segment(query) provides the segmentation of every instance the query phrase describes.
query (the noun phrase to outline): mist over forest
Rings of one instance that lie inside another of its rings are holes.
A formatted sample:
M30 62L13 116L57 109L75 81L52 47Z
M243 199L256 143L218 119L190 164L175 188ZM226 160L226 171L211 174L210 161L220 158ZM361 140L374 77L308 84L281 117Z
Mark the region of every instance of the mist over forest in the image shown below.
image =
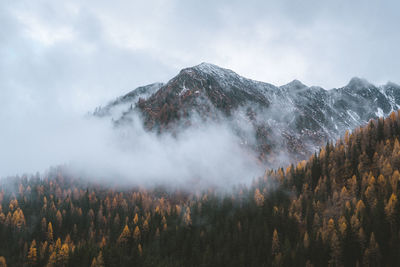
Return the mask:
M256 0L244 1L118 0L56 1L2 0L0 8L0 267L15 266L29 267L200 266L400 266L400 61L399 2L394 0L374 1Z

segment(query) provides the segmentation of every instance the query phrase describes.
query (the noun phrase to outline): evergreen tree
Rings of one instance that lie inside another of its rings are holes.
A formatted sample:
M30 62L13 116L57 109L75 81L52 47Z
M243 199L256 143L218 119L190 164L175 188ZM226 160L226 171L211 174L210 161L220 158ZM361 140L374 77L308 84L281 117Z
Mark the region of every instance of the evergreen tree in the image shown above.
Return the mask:
M35 266L37 262L37 251L36 242L37 241L33 240L30 246L30 247L27 258L28 258L28 262L31 266Z

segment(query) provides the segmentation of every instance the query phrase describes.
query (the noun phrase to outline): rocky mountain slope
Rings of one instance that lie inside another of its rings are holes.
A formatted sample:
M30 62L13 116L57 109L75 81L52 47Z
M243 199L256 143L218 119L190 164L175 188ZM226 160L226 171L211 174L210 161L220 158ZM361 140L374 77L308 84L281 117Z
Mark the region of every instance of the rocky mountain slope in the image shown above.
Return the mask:
M306 158L316 148L330 140L335 140L348 129L353 129L366 123L371 119L387 115L400 108L400 86L393 83L388 83L382 86L376 86L361 78L353 78L345 87L328 90L314 86L309 87L296 80L280 87L242 77L230 70L206 63L181 70L179 74L165 84L157 83L138 88L126 95L95 111L95 115L104 117L111 116L117 124L129 123L131 114L140 111L147 129L160 132L167 131L178 131L183 127L211 120L221 120L228 121L233 130L242 138L243 143L258 151L260 160L274 161L282 153L290 155L289 160Z

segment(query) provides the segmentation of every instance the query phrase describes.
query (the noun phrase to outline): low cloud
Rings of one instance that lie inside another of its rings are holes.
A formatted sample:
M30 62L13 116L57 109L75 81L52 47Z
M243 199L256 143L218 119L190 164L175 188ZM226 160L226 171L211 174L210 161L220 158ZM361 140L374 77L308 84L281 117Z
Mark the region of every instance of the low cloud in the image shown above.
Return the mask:
M134 134L125 134L123 130L113 131L110 123L83 118L81 114L110 99L128 92L138 86L155 82L165 82L183 68L206 61L230 68L247 77L277 84L283 84L297 78L309 85L316 84L327 88L343 86L354 75L379 83L391 80L398 83L400 64L398 24L399 3L395 1L368 3L359 0L352 2L342 0L323 4L315 0L305 1L210 1L200 2L171 0L137 1L71 1L57 2L46 0L35 3L26 0L16 1L5 0L0 3L0 158L0 176L11 175L44 170L49 167L64 163L86 166L99 170L97 176L110 176L138 180L156 181L160 171L166 179L185 180L188 173L201 176L203 180L213 181L217 175L232 182L258 168L247 161L248 156L237 143L236 136L223 125L209 125L183 132L179 137L146 135L139 123L131 129ZM145 163L153 167L144 171ZM138 154L140 146L144 153Z
M3 149L0 153L0 168L2 176L18 174L25 172L33 173L37 171L42 172L52 166L63 164L76 176L91 179L113 185L125 185L123 184L150 186L155 185L167 185L200 188L207 186L226 186L249 182L263 173L264 168L256 159L256 155L245 146L241 145L241 140L231 129L227 123L199 123L194 126L181 130L177 136L166 133L160 135L144 130L142 122L137 114L132 114L132 124L114 127L111 120L89 116L61 116L56 117L49 116L27 124L22 131L16 134L11 129L2 133L7 137L0 140L0 145Z

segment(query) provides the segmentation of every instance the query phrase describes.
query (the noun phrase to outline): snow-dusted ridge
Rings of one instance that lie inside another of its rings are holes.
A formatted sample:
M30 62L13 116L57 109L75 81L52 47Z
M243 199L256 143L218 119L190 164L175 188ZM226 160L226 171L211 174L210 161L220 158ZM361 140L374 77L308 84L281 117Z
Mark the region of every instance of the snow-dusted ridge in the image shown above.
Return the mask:
M271 84L245 78L230 70L208 63L202 63L193 67L183 69L178 74L165 84L159 83L138 88L125 96L96 111L96 115L108 113L104 111L115 110L119 106L126 105L119 116L112 116L117 122L126 120L129 116L130 112L134 110L141 112L145 120L145 124L148 129L163 129L186 123L194 113L204 118L215 118L216 114L220 114L233 122L232 127L236 129L242 127L240 123L236 123L243 117L250 116L251 125L257 133L257 141L266 147L292 151L306 155L310 154L306 147L317 147L327 141L336 139L348 129L353 129L366 123L371 119L387 115L400 108L400 86L391 82L377 87L364 79L353 77L346 86L329 90L314 86L310 87L296 80L281 86L275 86Z

